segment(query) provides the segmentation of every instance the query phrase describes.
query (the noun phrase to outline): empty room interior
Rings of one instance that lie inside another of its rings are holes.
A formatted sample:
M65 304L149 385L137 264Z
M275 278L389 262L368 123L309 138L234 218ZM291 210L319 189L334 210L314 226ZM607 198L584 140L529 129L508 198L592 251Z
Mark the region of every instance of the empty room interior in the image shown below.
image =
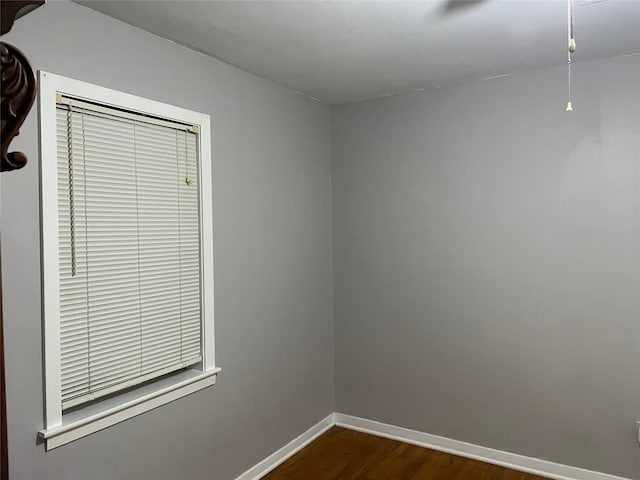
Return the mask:
M640 0L210 1L2 0L2 172L1 176L2 480L640 480Z

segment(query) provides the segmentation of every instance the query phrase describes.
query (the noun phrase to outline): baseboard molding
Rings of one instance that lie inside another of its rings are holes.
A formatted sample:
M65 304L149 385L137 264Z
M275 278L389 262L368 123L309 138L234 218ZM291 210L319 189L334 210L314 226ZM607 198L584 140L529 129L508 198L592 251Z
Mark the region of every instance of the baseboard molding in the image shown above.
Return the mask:
M415 445L508 468L549 478L555 480L633 480L626 478L565 465L481 446L392 425L339 413L333 413L275 452L239 476L234 480L259 480L268 473L334 426L337 426Z
M306 446L335 425L335 413L330 415L272 454L236 478L236 480L258 480Z
M335 425L362 432L444 452L493 464L528 473L535 474L557 480L632 480L625 478L583 469L493 449L455 440L361 418L343 414L337 413L334 416Z

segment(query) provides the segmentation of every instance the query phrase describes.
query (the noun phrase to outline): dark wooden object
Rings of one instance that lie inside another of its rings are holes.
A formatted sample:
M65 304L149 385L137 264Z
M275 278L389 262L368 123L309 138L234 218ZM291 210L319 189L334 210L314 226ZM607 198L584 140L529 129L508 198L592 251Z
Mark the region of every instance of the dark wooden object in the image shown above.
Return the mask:
M21 168L25 165L27 160L24 154L20 152L8 152L9 146L14 137L18 135L20 127L24 121L34 102L36 91L36 79L32 68L25 56L19 49L5 42L0 42L1 72L2 85L1 90L1 128L0 171L8 171ZM0 4L1 8L1 33L6 34L11 28L16 17L29 7L34 8L42 4L45 0L28 0L24 1L4 1Z
M35 98L36 88L36 81L34 73L29 63L20 50L13 46L4 42L0 42L0 47L2 74L1 132L2 130L0 167L0 171L9 171L19 169L26 165L27 157L21 152L8 152L9 146L14 137L18 135L19 129L31 108Z
M14 137L18 135L20 127L27 116L34 102L36 91L36 79L32 68L25 56L20 50L13 46L4 42L0 42L1 71L1 106L0 171L4 172L22 168L27 162L26 156L20 152L8 152L9 146ZM0 268L0 428L0 479L9 480L8 460L5 369L4 344L4 328L2 310L2 281ZM0 4L0 34L4 35L10 31L16 19L43 4L46 0L31 0L15 1L3 0Z
M541 477L517 471L400 442L337 427L334 427L263 478L265 480L386 480L394 479L416 480L545 480Z
M3 35L9 32L11 29L15 20L25 15L45 3L45 0L0 0L0 34Z

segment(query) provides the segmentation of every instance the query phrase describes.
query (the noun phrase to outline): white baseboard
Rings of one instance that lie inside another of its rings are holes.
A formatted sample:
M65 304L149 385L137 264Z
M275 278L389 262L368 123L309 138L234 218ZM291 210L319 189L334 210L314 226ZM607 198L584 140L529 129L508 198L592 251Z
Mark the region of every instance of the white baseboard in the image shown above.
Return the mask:
M489 463L520 471L535 474L557 480L631 480L625 478L583 469L484 447L460 441L416 431L357 417L336 413L334 417L335 425L354 430L411 444Z
M330 415L272 454L236 478L236 480L258 480L274 469L335 425L335 413Z
M239 476L234 480L259 480L268 473L334 426L338 426L431 449L496 465L557 480L632 480L626 478L565 465L481 446L375 421L338 413L333 413L265 459Z

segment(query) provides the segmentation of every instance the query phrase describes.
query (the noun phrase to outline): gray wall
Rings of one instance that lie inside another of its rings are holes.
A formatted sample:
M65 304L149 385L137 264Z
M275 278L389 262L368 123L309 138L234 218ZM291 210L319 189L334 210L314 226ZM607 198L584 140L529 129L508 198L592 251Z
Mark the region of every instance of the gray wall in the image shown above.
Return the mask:
M331 273L330 107L304 98L284 88L77 5L53 1L17 21L6 40L22 48L35 67L126 92L208 113L212 116L217 360L222 369L217 385L47 453L36 441L36 433L43 421L40 308L39 227L37 147L37 114L32 112L13 148L25 150L31 161L22 171L2 175L2 258L6 336L10 468L13 480L117 480L231 479L263 459L333 411L333 339Z
M574 65L574 113L565 113L566 70L559 68L333 108L334 291L336 334L336 399L337 411L529 456L640 479L640 454L634 421L640 418L640 174L640 55Z

